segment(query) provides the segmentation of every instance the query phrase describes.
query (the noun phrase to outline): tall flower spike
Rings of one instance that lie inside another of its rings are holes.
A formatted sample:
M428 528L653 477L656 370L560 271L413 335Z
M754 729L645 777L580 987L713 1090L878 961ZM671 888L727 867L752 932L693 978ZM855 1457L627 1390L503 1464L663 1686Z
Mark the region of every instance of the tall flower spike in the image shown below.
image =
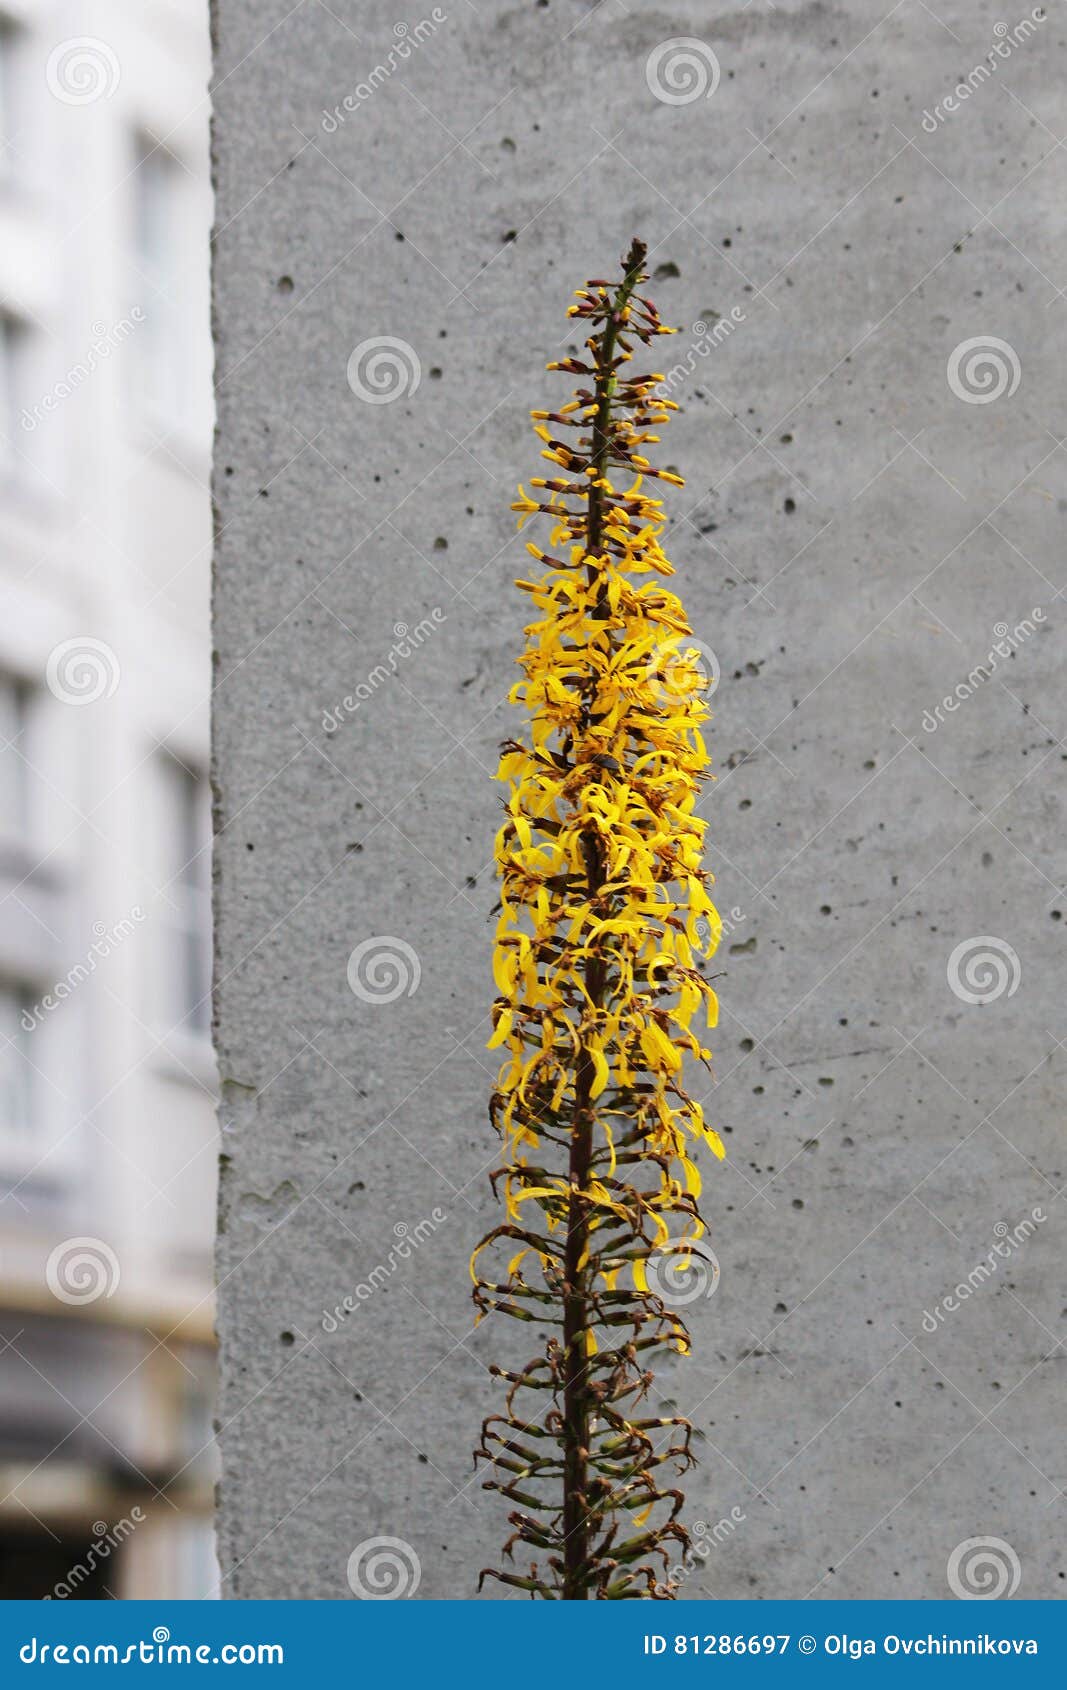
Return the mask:
M644 456L674 406L657 395L662 375L626 375L634 347L667 333L652 303L640 295L646 247L634 241L618 282L590 280L569 312L589 329L585 354L548 365L582 378L562 409L532 413L553 473L519 489L519 526L537 512L549 517L551 553L527 546L544 573L517 583L536 607L511 698L530 714L529 739L505 743L499 773L509 793L496 849L501 912L494 953L494 1046L507 1053L489 1109L504 1144L504 1164L491 1175L507 1216L477 1247L471 1265L478 1311L498 1310L545 1331L543 1349L520 1370L491 1369L508 1384L504 1412L487 1417L476 1457L490 1464L486 1485L515 1504L505 1555L513 1565L518 1545L534 1551L530 1566L482 1573L546 1599L670 1598L669 1561L689 1544L678 1514L684 1497L663 1478L691 1466L690 1424L680 1416L640 1416L657 1352L688 1352L687 1327L662 1296L703 1233L694 1147L703 1141L721 1158L724 1147L682 1085L683 1057L711 1058L693 1024L700 1011L715 1026L716 995L694 959L714 950L721 930L701 865L704 824L693 812L708 761L701 736L707 683L681 603L661 582L674 572L661 549L662 505L641 489L649 478L682 484ZM496 1275L481 1265L504 1250Z

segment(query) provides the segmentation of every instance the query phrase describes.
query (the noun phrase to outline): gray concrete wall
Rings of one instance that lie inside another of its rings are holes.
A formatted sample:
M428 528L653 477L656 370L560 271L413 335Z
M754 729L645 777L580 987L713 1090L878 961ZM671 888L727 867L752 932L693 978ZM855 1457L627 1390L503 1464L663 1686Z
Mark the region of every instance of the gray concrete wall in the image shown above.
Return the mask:
M467 1255L491 1220L488 1021L496 744L519 723L504 702L524 621L511 488L538 467L526 409L564 390L542 367L566 338L564 306L583 277L611 269L634 232L649 239L660 309L684 330L670 350L690 363L667 453L689 482L670 498L670 548L696 629L722 663L711 745L720 780L704 801L721 908L732 915L709 1111L730 1148L705 1188L719 1287L689 1307L696 1352L660 1385L698 1424L702 1464L690 1483L690 1521L731 1520L684 1593L700 1597L943 1597L957 1546L994 1536L1008 1588L1031 1598L1063 1595L1064 1369L1063 884L1064 346L1062 10L992 59L1026 9L970 0L652 6L637 0L457 0L409 14L404 60L397 8L372 0L215 0L216 314L219 391L216 691L218 1050L224 1081L220 1269L223 1590L230 1596L351 1598L381 1536L399 1539L420 1599L470 1595L505 1534L502 1509L472 1476L470 1448L497 1391L484 1370L511 1335L472 1327ZM682 36L711 47L722 75L711 97L668 80L670 57L650 54ZM403 978L361 972L352 952L385 939ZM352 352L379 336L399 341L392 373ZM1002 967L971 977L952 953L970 940Z

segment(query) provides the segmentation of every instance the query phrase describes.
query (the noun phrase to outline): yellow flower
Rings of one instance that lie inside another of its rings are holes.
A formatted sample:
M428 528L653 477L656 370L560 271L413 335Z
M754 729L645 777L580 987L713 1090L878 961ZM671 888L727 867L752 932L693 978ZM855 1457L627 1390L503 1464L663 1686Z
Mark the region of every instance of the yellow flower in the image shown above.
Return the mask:
M544 512L558 556L527 546L543 573L519 583L533 609L513 696L529 713L529 734L505 744L498 771L508 795L495 853L502 900L492 968L498 990L491 1043L505 1058L489 1108L503 1141L506 1221L491 1232L472 1260L476 1303L550 1330L544 1352L508 1379L507 1413L487 1420L479 1454L493 1465L487 1484L518 1504L514 1538L546 1556L530 1575L493 1574L538 1596L671 1595L656 1576L665 1541L686 1535L665 1509L655 1470L664 1461L689 1463L687 1422L629 1419L656 1348L688 1353L686 1325L660 1296L655 1252L701 1238L700 1174L688 1151L701 1141L721 1158L721 1142L683 1087L685 1058L710 1056L690 1027L699 1013L714 1027L717 997L694 959L713 951L721 930L701 863L705 824L694 812L709 765L700 729L709 717L699 653L680 601L659 584L673 570L661 548L664 507L643 490L646 480L683 485L678 474L653 467L641 451L675 407L654 392L661 377L626 374L631 344L668 332L639 288L645 248L635 241L619 284L589 281L569 310L589 330L584 354L548 366L579 373L577 396L556 411L534 410L535 432L565 476L519 486L519 523ZM500 1279L482 1277L481 1254L499 1240L509 1248ZM615 1541L621 1519L631 1528L647 1514L633 1553ZM667 1449L652 1444L651 1426L670 1429Z

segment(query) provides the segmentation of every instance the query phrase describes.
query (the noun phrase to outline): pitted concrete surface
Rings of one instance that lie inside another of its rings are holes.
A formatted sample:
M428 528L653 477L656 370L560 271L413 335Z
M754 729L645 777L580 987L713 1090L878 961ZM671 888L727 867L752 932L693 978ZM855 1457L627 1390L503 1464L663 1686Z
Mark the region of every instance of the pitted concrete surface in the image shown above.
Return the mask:
M471 1597L509 1529L471 1467L479 1423L500 1401L485 1363L530 1350L500 1323L473 1328L467 1256L496 1213L486 1179L497 1153L486 1115L496 746L522 719L505 704L526 610L511 581L527 567L508 501L539 463L526 412L567 392L543 367L569 339L564 311L573 286L612 270L633 233L648 239L680 410L663 448L689 484L669 497L668 549L696 629L722 666L709 741L719 779L703 801L726 936L717 964L723 1012L707 1106L730 1151L704 1187L719 1285L687 1307L695 1353L658 1382L699 1429L686 1518L709 1527L685 1597L945 1597L968 1575L967 1539L993 1538L1004 1593L1062 1596L1064 1297L1063 741L1064 344L1062 7L1044 21L971 0L651 6L615 0L459 0L405 20L376 0L214 0L218 438L216 480L217 1042L224 1087L220 1233L222 1590L231 1597L352 1598L376 1577L417 1598Z

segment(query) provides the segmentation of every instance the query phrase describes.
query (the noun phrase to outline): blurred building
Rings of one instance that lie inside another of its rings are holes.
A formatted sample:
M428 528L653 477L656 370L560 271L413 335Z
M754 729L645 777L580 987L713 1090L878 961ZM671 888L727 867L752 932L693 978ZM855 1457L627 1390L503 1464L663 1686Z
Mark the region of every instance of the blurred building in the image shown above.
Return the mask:
M0 848L0 1596L197 1596L214 1594L211 1257L215 1177L214 1073L209 1040L209 859L208 755L211 376L209 329L208 25L204 0L114 0L77 4L0 0L0 733L3 741Z

